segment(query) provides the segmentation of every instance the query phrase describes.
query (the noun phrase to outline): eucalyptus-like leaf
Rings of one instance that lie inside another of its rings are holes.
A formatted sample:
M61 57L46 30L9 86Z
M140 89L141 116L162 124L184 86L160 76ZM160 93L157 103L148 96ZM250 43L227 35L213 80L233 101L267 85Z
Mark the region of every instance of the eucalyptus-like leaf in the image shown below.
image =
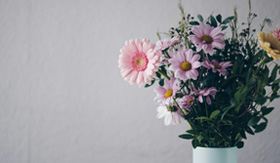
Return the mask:
M254 126L259 122L261 118L259 117L254 117L249 120L247 125L250 126Z

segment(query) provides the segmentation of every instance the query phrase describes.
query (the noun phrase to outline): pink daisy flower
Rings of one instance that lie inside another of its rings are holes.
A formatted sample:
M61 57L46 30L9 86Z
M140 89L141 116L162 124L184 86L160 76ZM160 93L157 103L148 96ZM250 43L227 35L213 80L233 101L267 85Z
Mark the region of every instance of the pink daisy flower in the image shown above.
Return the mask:
M193 104L195 100L196 99L192 96L190 95L186 95L182 97L178 102L179 106L183 109L189 110L189 109Z
M162 40L158 40L156 43L156 49L162 50L162 51L168 48L169 48L170 44L168 40L166 39Z
M276 30L272 31L271 30L271 34L275 37L280 41L280 28L277 27Z
M144 39L141 41L137 39L134 40L130 40L129 42L125 42L125 46L120 50L121 53L119 57L119 68L121 69L121 73L125 80L132 84L138 83L139 87L145 83L150 84L151 84L152 79L156 76L155 72L157 71L160 63L160 52L157 50L155 50L155 46L154 44L150 44L150 40Z
M225 43L223 39L224 34L222 33L221 32L222 28L220 27L215 27L217 28L212 27L208 24L203 24L205 23L201 22L199 27L193 27L192 32L195 34L188 37L196 45L198 53L202 48L205 52L206 53L210 53L208 54L213 55L214 51L214 48L221 49L223 49L225 45Z
M204 62L203 61L202 66L206 67L208 70L211 69L212 69L213 73L216 73L217 71L221 73L224 77L225 76L228 74L227 68L233 65L231 63L230 61L225 62L221 62L219 63L218 61L214 60L211 61L211 63L207 57Z
M180 111L177 107L161 105L157 108L158 115L157 113L157 118L159 119L164 117L164 123L166 126L171 124L176 125L176 124L180 124L182 119L182 115Z
M198 96L198 101L201 103L203 103L203 96L206 97L206 103L207 101L208 105L211 105L212 101L211 103L210 94L214 99L215 97L215 95L217 91L217 89L213 87L209 88L205 88L202 90L198 90L194 88L192 89L194 89L192 93Z
M175 73L175 77L183 80L190 79L196 80L198 75L199 75L198 71L196 69L201 66L201 65L200 61L199 63L200 55L196 54L197 55L193 55L193 51L190 49L183 53L179 52L170 59L171 67L170 65L170 70L174 71Z
M156 95L157 94L155 98L155 100L158 100L158 102L161 102L165 104L169 104L172 103L173 97L175 97L176 93L180 88L177 82L176 78L171 78L170 81L167 79L164 80L164 85L165 86L161 87L162 86L155 88Z

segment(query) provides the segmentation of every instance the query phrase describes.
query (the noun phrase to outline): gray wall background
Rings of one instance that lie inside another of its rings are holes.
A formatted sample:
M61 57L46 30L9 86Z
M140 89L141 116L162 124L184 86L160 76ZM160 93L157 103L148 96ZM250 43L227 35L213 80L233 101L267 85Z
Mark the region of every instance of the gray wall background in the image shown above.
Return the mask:
M0 0L0 163L7 163L142 163L191 163L192 148L190 142L179 139L177 136L189 128L186 122L176 126L165 127L162 119L156 119L156 104L153 100L155 94L153 89L140 89L136 86L131 86L122 79L117 63L120 49L126 40L137 38L150 38L153 43L157 40L156 34L157 30L165 32L172 26L177 26L180 16L176 1L166 0L139 0L135 1L125 0L114 1L80 0ZM248 136L243 149L239 150L239 163L279 163L280 157L280 146L279 107L269 117L269 125L265 131L252 137ZM221 13L225 17L233 14L233 6L237 5L241 20L245 21L247 14L247 1L241 0L182 0L186 11L195 16L199 13L206 17L211 13ZM274 22L272 29L264 28L268 32L280 24L280 0L252 0L252 10L258 14L257 23L261 21L266 17L272 18ZM278 99L272 106L279 106L280 102Z

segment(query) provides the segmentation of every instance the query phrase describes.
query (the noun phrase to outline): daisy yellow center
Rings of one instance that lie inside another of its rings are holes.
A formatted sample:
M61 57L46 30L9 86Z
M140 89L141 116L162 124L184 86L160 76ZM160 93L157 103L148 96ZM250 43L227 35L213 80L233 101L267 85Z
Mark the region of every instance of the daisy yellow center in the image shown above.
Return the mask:
M187 101L187 105L188 104L194 101L194 99L190 99Z
M205 42L207 44L211 44L213 41L212 37L211 37L208 35L204 35L201 37L201 41Z
M219 65L214 65L214 68L216 69L220 69L223 68Z
M171 96L172 96L173 92L174 91L170 89L169 91L168 89L165 93L165 98L167 98Z
M148 60L144 54L139 54L135 56L132 58L132 64L133 68L137 70L138 71L143 71L147 68Z
M190 63L186 61L187 62L183 62L180 67L181 67L182 70L187 71L191 69L192 67L191 63Z
M167 106L167 111L172 112L176 112L178 110L177 107L173 106L169 106L168 108Z

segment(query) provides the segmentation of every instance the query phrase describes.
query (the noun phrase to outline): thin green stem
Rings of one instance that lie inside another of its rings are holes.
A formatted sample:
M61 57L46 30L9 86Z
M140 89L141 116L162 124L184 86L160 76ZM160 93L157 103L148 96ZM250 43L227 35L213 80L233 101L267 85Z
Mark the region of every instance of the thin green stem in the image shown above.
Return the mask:
M168 75L163 72L159 70L158 69L158 73L159 73L167 79L170 80L170 77L166 76Z
M178 104L174 96L173 100L182 113L184 116L185 114L185 113L182 109Z

